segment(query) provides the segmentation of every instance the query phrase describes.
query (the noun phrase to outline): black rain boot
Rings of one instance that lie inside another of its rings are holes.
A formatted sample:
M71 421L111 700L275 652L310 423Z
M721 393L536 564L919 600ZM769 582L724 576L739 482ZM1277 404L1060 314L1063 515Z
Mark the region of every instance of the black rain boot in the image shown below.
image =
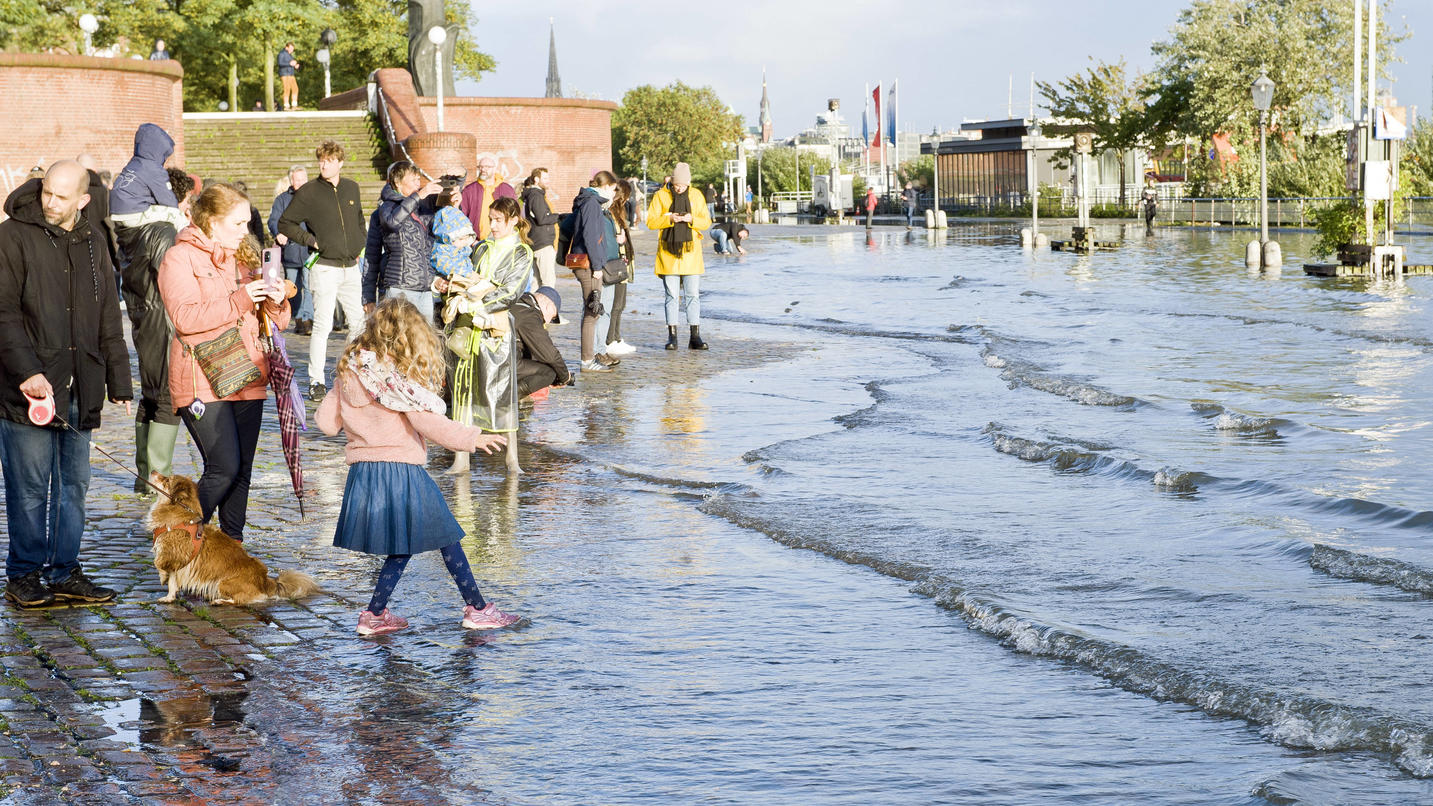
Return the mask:
M674 350L678 349L678 345L677 326L668 326L668 340L665 346L665 349L670 350Z
M694 325L690 327L690 333L689 348L695 350L709 350L709 345L700 338L699 326Z

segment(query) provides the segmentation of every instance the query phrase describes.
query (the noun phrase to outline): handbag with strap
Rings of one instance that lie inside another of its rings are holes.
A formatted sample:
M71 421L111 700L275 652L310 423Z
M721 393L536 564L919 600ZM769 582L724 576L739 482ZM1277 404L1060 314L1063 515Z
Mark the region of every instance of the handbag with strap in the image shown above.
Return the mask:
M236 323L214 339L192 346L180 340L181 344L203 372L216 398L223 399L247 387L262 377L260 370L248 354L239 329Z
M566 256L564 262L564 267L575 269L591 269L589 257L586 253L575 253L569 252Z

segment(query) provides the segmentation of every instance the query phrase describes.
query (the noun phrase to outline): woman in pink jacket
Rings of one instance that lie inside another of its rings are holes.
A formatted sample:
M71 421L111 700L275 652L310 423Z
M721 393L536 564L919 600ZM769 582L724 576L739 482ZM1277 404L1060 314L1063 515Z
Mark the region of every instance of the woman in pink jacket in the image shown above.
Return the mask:
M259 345L260 323L257 314L260 306L274 328L282 331L289 323L290 309L282 287L268 288L262 279L250 280L235 260L249 228L250 199L231 185L217 184L206 189L192 205L192 225L183 229L163 259L158 275L159 291L176 332L170 348L169 388L173 403L200 451L205 466L198 488L205 523L217 509L221 531L242 541L252 468L268 381L268 360ZM236 324L250 360L259 368L259 378L235 393L219 399L187 349L218 337Z

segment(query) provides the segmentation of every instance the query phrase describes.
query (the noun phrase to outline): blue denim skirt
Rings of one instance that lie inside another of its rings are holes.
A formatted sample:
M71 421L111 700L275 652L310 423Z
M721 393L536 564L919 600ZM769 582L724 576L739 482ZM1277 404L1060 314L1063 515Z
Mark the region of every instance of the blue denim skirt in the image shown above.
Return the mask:
M398 462L357 462L350 465L334 540L334 546L374 555L415 554L438 549L459 541L464 535L435 482L423 466Z

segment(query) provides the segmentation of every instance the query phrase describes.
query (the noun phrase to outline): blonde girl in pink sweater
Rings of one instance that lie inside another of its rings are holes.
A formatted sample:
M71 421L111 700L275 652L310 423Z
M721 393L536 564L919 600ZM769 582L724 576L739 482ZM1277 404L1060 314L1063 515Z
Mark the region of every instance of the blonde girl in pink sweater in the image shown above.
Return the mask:
M499 629L519 620L484 601L459 542L464 534L427 470L426 438L454 451L489 453L506 445L506 438L448 420L440 391L444 369L442 346L436 331L410 301L394 298L381 302L365 320L363 332L347 346L339 362L334 392L325 397L316 414L316 422L327 435L346 434L345 458L350 467L333 545L386 558L368 608L359 614L357 633L366 636L391 633L408 627L408 622L387 609L387 602L412 555L438 549L465 602L462 624L467 629Z

